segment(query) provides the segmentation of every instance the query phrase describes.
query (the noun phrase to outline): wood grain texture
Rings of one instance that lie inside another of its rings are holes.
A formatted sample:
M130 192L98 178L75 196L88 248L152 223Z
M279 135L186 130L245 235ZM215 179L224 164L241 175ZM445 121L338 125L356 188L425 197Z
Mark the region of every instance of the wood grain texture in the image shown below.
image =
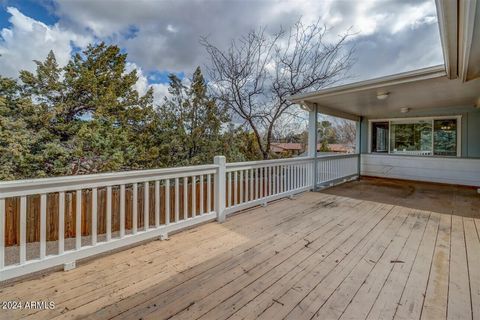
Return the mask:
M480 266L480 240L478 234L479 221L472 219L320 193L306 193L293 199L285 199L229 217L224 224L209 223L172 235L169 241L156 241L90 261L68 272L54 272L38 278L11 284L0 289L0 300L41 300L54 301L57 307L52 310L37 310L1 311L0 319L214 319L421 319L478 319L480 312L478 308L480 281L477 270Z

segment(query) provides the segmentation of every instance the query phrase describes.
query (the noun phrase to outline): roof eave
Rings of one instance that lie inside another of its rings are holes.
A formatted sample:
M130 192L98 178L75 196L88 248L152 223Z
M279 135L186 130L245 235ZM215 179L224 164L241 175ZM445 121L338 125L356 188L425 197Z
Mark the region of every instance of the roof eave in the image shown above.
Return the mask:
M410 82L447 76L445 65L439 65L430 67L407 72L397 74L358 82L321 90L314 92L289 96L288 100L295 103L302 103L315 98L354 92L358 91L378 88L379 89L388 86Z

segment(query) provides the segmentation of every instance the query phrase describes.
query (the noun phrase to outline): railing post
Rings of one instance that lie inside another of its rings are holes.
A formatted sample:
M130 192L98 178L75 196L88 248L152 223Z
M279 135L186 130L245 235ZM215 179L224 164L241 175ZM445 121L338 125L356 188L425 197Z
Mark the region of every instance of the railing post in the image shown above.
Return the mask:
M226 203L225 205L226 195L226 182L225 184L226 176L226 158L223 156L214 156L214 164L218 165L215 184L215 209L217 216L217 222L225 222L225 209Z

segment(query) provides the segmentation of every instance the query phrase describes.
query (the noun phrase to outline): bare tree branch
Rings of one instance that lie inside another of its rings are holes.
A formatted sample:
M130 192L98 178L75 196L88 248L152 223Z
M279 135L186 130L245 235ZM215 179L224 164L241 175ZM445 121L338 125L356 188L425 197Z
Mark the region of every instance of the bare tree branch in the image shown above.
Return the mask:
M264 28L251 31L239 39L233 40L227 50L221 50L206 38L200 40L210 57L210 64L207 68L210 78L210 85L218 101L231 112L234 117L239 118L251 128L255 135L262 154L265 159L270 158L270 143L280 120L292 107L292 103L287 100L289 96L323 88L345 80L353 62L353 47L347 44L351 33L342 34L335 42L326 40L329 30L318 21L306 27L298 20L291 28L269 35Z

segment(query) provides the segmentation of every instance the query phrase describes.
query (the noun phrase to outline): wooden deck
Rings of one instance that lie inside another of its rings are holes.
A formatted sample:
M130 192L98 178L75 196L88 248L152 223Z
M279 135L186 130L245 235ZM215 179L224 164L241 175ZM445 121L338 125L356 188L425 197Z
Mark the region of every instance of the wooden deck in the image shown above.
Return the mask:
M0 319L29 318L33 319L76 318L105 319L292 319L480 319L480 244L478 232L480 220L319 193L306 193L293 200L284 200L230 217L223 224L211 223L174 235L167 241L154 241L138 247L93 260L67 272L55 272L39 278L16 283L0 289L0 300L53 301L56 307L51 310L0 310Z

